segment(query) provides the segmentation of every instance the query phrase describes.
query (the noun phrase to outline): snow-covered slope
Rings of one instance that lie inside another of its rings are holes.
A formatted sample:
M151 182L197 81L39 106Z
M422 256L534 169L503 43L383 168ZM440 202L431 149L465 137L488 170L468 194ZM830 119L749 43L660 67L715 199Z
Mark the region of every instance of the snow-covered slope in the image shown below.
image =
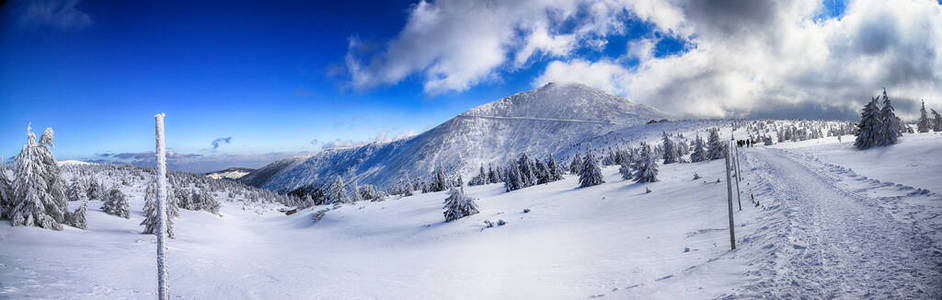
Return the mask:
M510 159L526 152L531 156L544 157L551 154L555 155L580 143L607 133L644 124L647 120L664 118L665 114L654 109L580 84L551 84L533 90L519 93L472 109L455 117L432 129L414 137L389 143L375 143L351 149L330 150L317 154L286 159L271 164L243 177L241 181L248 184L274 190L291 189L316 182L323 182L339 175L350 181L387 186L397 183L400 178L426 177L440 164L450 173L469 175L482 164L502 165Z
M238 179L254 171L254 169L248 168L242 168L232 167L234 168L229 168L204 174L204 176L208 177L212 179L231 179L233 180Z

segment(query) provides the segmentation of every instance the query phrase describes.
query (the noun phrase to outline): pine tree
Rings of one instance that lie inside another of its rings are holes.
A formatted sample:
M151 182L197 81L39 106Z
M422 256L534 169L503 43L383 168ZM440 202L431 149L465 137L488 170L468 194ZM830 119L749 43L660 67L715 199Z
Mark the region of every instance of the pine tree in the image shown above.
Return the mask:
M98 200L103 201L105 197L104 196L104 189L102 185L97 179L91 178L88 183L87 196L88 200Z
M352 198L354 203L364 200L361 196L360 193L360 189L357 181L355 179L353 187L353 198Z
M544 162L540 161L541 160L536 160L535 165L535 175L537 184L544 184L552 181L551 176L549 169Z
M924 133L928 132L932 129L932 125L930 120L929 120L924 100L923 99L920 111L920 116L919 120L917 124L918 132Z
M862 110L861 114L861 118L857 125L858 128L855 142L855 146L859 149L866 149L878 145L879 134L883 131L883 124L879 116L879 109L877 106L877 98L873 97L871 101L866 104Z
M505 190L508 192L520 189L525 187L522 180L517 164L512 161L508 166L505 175Z
M7 214L10 218L13 226L37 226L43 228L58 230L62 229L61 223L66 219L65 197L61 194L60 199L56 199L55 187L50 186L50 178L59 174L48 174L49 168L43 164L47 162L44 151L40 149L51 145L51 139L42 138L38 144L36 138L28 125L27 131L28 139L16 159L14 182L12 186L13 194L13 207Z
M550 181L557 181L563 179L563 172L561 168L557 162L555 160L552 155L548 158L547 165L548 170L549 168L550 176Z
M493 167L489 164L488 168L487 183L496 183L501 181L501 180L498 175L497 171L495 171Z
M640 150L640 154L634 165L635 172L634 175L634 180L639 183L652 182L657 182L658 167L651 150L650 146L643 142L642 142L639 148Z
M327 204L341 204L349 202L346 189L342 179L340 176L336 176L334 182L328 187L327 192Z
M445 199L443 209L445 210L443 213L445 218L445 222L449 222L478 213L479 211L474 199L468 196L464 192L463 187L452 187L449 197Z
M87 205L87 200L83 200L81 205L70 215L70 225L76 228L87 229L86 213Z
M707 155L704 148L704 142L702 138L698 135L696 135L692 153L690 155L690 162L699 162L707 160Z
M674 143L666 133L667 132L662 132L663 137L662 138L662 147L664 152L663 154L664 164L669 164L674 163L678 161L677 155L677 151Z
M570 174L577 174L581 173L582 170L583 160L577 152L573 157L570 164L569 170Z
M83 201L87 200L87 191L82 182L84 181L76 179L71 184L67 192L67 197L69 201Z
M713 128L709 130L709 135L707 145L707 159L709 160L720 159L725 157L725 148L723 144L720 140L717 128Z
M220 203L204 188L197 188L193 189L189 199L193 210L203 210L209 212L213 214L217 214L220 207Z
M622 161L620 165L619 172L623 180L629 180L633 178L633 176L632 171L630 166L631 162L626 160L627 161Z
M428 192L435 192L444 191L449 185L445 176L443 167L440 163L436 169L435 174L430 185L427 187Z
M939 113L933 109L931 109L931 111L933 115L933 130L937 132L942 131L942 114Z
M605 182L604 181L601 173L601 169L597 160L591 150L591 145L588 145L587 151L580 174L580 188L588 187L600 184Z
M13 206L13 194L11 184L9 179L6 174L5 169L6 169L2 162L0 162L0 219L7 218L7 212L11 210Z
M518 166L518 170L524 187L528 187L537 184L537 180L535 172L535 168L532 162L525 153L520 156L517 162Z
M143 234L156 234L157 230L158 215L157 204L157 184L155 180L146 186L144 198L145 202L144 213L145 219L139 224L144 226ZM169 194L166 197L167 201L166 224L167 236L173 239L173 217L177 216L179 212L175 210L176 205L172 204L173 195ZM168 189L169 191L173 189Z
M886 91L884 88L883 95L883 106L880 113L884 126L884 130L882 133L882 141L879 145L889 145L896 144L899 136L901 136L902 128L902 122L895 114L894 109L889 98L888 99Z
M101 208L105 213L121 217L128 219L130 215L130 207L125 195L120 190L114 187L110 191L109 189L106 199Z

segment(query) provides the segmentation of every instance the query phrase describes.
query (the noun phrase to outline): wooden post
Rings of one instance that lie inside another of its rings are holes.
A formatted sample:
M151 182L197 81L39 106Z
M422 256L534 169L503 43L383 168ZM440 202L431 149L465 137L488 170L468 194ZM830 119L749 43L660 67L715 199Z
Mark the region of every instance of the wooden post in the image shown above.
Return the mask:
M166 152L164 141L164 113L155 115L156 164L157 172L157 210L158 214L157 227L157 260L158 282L158 299L163 300L169 299L168 283L168 279L165 261L165 255L166 249L165 242L165 238L167 230L166 219L166 199L167 195L166 190Z
M735 146L733 141L729 141L728 144L726 157L725 161L726 165L726 178L728 194L728 202L729 224L730 240L731 246L731 250L735 250L735 240L734 227L733 210L732 197L733 193L732 188L731 164L731 148Z
M740 211L742 210L741 199L741 194L739 184L741 179L740 175L740 171L738 154L739 150L736 146L734 157L733 155L733 160L735 164L736 182L736 194L738 205Z

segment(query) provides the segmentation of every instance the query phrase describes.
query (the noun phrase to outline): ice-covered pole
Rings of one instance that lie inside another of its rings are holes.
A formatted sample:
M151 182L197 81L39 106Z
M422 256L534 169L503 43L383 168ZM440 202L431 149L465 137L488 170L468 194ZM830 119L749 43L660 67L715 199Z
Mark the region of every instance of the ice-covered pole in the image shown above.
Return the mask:
M727 151L725 159L726 173L726 178L728 194L728 202L729 224L731 250L735 250L735 242L734 223L733 214L732 193L733 195L732 186L732 180L735 180L731 175L732 171L731 158L732 151L736 144L732 141L729 141L727 147Z
M155 115L156 160L157 176L157 260L158 282L158 299L163 300L169 299L168 280L165 257L166 248L165 244L166 228L166 199L167 195L166 190L166 158L164 138L164 120L165 114L162 113Z

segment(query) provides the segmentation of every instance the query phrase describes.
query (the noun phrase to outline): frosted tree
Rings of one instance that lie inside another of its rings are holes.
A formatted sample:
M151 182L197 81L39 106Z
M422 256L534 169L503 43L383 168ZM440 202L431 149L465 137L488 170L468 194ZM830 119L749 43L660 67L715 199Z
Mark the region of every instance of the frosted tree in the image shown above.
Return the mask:
M925 100L922 100L920 112L920 117L917 126L918 131L923 133L928 132L932 129L932 123L928 117L928 113L925 106Z
M623 180L631 180L633 177L632 171L630 166L631 162L629 161L623 161L620 163L619 172Z
M443 166L440 163L436 169L433 179L427 189L430 192L435 192L444 191L449 185L447 179L445 175Z
M902 122L895 114L894 109L889 98L888 98L885 88L882 95L883 101L883 106L881 109L880 113L884 126L884 130L882 133L881 145L889 145L896 144L899 136L901 135L902 129Z
M12 185L13 195L13 206L7 214L11 220L12 226L37 226L43 228L58 230L62 229L61 223L66 220L65 193L60 195L51 184L50 178L59 174L46 174L50 169L45 166L45 151L41 149L51 145L51 139L41 138L39 144L29 125L27 131L28 140L16 158L14 181Z
M130 214L130 210L129 203L124 193L120 191L117 187L113 187L113 188L109 190L107 194L106 199L101 208L105 213L125 218L129 218Z
M487 179L487 183L497 183L501 181L501 179L499 175L498 176L498 171L494 171L496 170L489 164L488 169Z
M81 205L70 215L70 225L77 228L83 229L87 229L86 213L87 205L87 200L83 200Z
M544 162L537 160L534 165L535 169L536 184L544 184L552 181L549 169Z
M0 163L0 219L7 217L6 213L12 209L13 203L13 194L11 185L10 181L5 172L5 167L1 161Z
M670 164L678 161L677 153L678 154L674 143L666 133L667 132L662 132L662 144L664 164Z
M69 201L85 201L88 199L87 194L87 190L84 185L82 180L75 179L70 185L67 192L67 197Z
M595 157L591 150L591 145L588 145L587 152L583 164L581 172L579 173L580 177L580 188L588 187L600 184L604 182L598 160Z
M866 149L878 145L879 141L879 135L883 130L883 124L881 119L879 116L879 109L877 106L877 98L873 97L871 101L866 104L862 110L861 114L861 118L857 125L858 128L855 141L855 146L859 149Z
M444 213L445 222L449 222L478 213L479 211L474 199L465 194L463 187L453 187L450 192L450 195L444 200Z
M550 175L550 181L557 181L563 179L563 170L555 160L551 154L547 162L547 167L549 171Z
M220 203L204 188L198 188L193 190L190 196L191 205L193 210L203 210L217 215L220 207Z
M484 168L482 163L479 168L479 173L470 180L468 184L471 186L482 185L488 183L487 173Z
M358 184L358 181L355 180L352 188L353 190L352 197L353 202L359 202L364 200L360 193L360 188Z
M521 180L522 180L523 186L526 187L532 186L536 184L537 180L535 172L535 167L532 162L524 152L520 157L517 162Z
M524 187L519 170L515 162L511 162L508 166L505 175L505 190L508 192L520 189Z
M942 114L939 113L933 109L931 109L931 111L933 115L933 124L932 126L934 131L942 131Z
M634 163L633 169L635 170L634 175L634 180L639 183L652 182L657 182L658 167L650 146L643 142L642 142L639 148L640 150L640 154L638 158Z
M702 138L698 135L696 135L694 143L692 152L690 155L690 162L699 162L707 160L708 156L704 148L705 148L704 142Z
M157 184L155 180L146 186L144 198L145 203L144 212L145 219L139 224L144 226L143 234L156 234L159 220L157 197ZM168 237L173 238L173 218L180 213L178 212L174 213L172 207L176 206L169 203L174 198L173 195L168 194L166 196L168 207L166 213L166 232Z
M103 201L105 197L104 193L104 189L101 183L97 179L91 178L88 184L87 195L88 200L98 200Z
M707 145L707 159L709 160L720 159L725 157L725 148L723 144L720 139L717 128L713 128L709 130L709 135Z
M582 171L583 160L578 153L576 153L571 160L569 170L570 174L578 174Z
M326 195L328 204L341 204L349 202L346 189L342 179L340 176L336 176L334 181L327 189Z

